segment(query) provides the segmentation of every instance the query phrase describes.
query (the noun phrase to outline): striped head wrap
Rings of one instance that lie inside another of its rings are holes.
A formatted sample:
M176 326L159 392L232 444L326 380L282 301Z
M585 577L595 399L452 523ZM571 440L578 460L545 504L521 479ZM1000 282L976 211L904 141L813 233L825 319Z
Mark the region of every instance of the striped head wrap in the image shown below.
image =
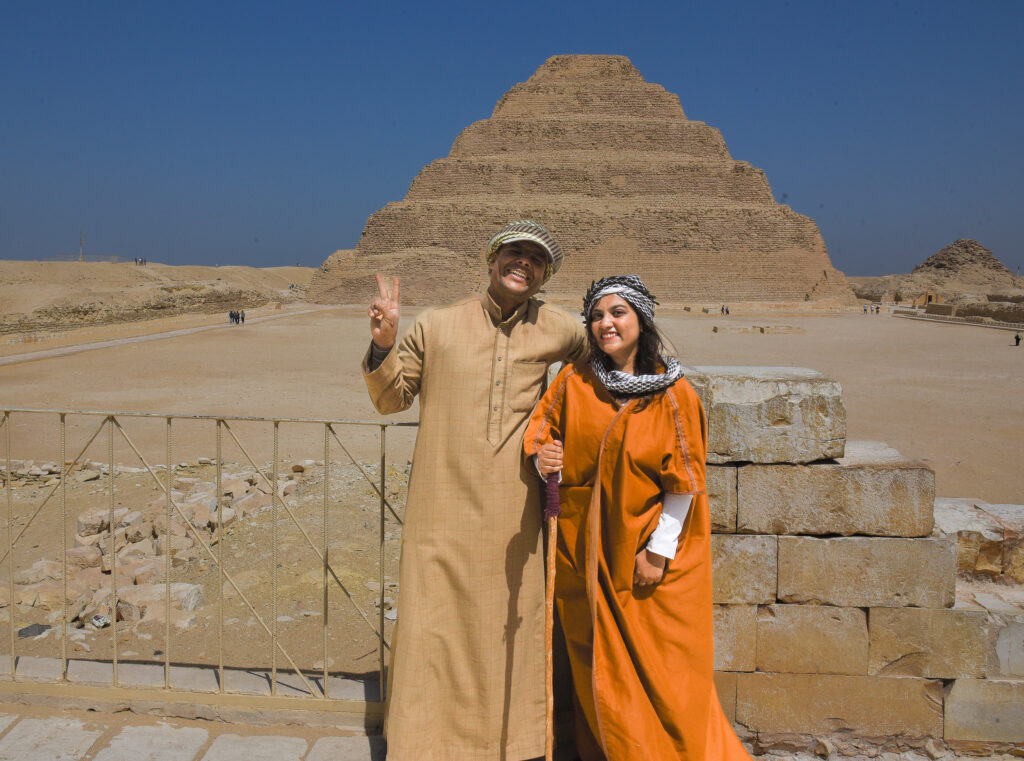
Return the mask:
M545 282L558 271L562 264L564 257L560 247L551 236L547 229L538 223L530 220L517 220L509 223L490 239L485 249L485 260L490 264L500 247L506 244L521 241L528 241L537 244L544 250L548 260L544 278Z
M584 319L584 324L589 326L591 313L595 304L603 297L610 294L617 294L629 303L645 321L648 328L654 328L654 309L657 302L638 275L622 275L606 277L592 283L584 298L582 315Z

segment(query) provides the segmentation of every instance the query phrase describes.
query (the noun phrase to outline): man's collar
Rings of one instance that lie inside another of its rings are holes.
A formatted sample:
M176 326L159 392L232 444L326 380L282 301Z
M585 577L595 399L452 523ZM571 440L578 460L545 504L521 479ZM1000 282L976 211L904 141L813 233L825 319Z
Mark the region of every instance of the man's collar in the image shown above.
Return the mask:
M481 298L481 303L485 311L490 317L496 326L505 323L512 323L522 318L529 307L530 299L528 299L519 305L508 318L503 319L501 309L493 299L489 292L485 292Z

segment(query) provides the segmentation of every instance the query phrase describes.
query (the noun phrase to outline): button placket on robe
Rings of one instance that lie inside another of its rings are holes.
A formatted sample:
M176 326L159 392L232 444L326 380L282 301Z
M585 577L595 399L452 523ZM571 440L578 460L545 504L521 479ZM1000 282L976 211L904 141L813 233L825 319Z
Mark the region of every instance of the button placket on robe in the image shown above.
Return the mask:
M508 378L509 368L512 364L509 357L511 326L504 323L495 331L495 340L492 355L492 384L490 398L490 406L488 412L488 442L496 445L502 441L503 422L507 414L505 400Z

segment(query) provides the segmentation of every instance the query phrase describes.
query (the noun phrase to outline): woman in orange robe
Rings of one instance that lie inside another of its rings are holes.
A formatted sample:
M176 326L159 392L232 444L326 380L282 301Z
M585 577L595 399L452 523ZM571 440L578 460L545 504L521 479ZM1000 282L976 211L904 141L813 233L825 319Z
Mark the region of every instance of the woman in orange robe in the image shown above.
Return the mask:
M534 456L540 474L561 473L555 593L570 658L576 698L576 743L582 760L686 759L692 761L750 761L722 711L713 682L713 627L709 516L705 482L706 422L701 403L674 359L665 356L654 323L654 299L637 276L619 276L594 282L583 303L592 360L565 366L539 403L523 440L526 456Z

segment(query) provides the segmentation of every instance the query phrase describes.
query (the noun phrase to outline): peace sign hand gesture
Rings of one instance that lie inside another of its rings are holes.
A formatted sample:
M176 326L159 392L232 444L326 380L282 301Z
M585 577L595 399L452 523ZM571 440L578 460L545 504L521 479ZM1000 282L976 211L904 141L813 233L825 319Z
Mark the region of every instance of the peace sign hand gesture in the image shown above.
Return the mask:
M372 339L374 344L381 349L389 350L396 342L400 311L399 290L399 279L396 275L392 280L392 288L390 292L385 286L383 279L379 273L375 275L378 288L379 295L371 304L368 311Z

